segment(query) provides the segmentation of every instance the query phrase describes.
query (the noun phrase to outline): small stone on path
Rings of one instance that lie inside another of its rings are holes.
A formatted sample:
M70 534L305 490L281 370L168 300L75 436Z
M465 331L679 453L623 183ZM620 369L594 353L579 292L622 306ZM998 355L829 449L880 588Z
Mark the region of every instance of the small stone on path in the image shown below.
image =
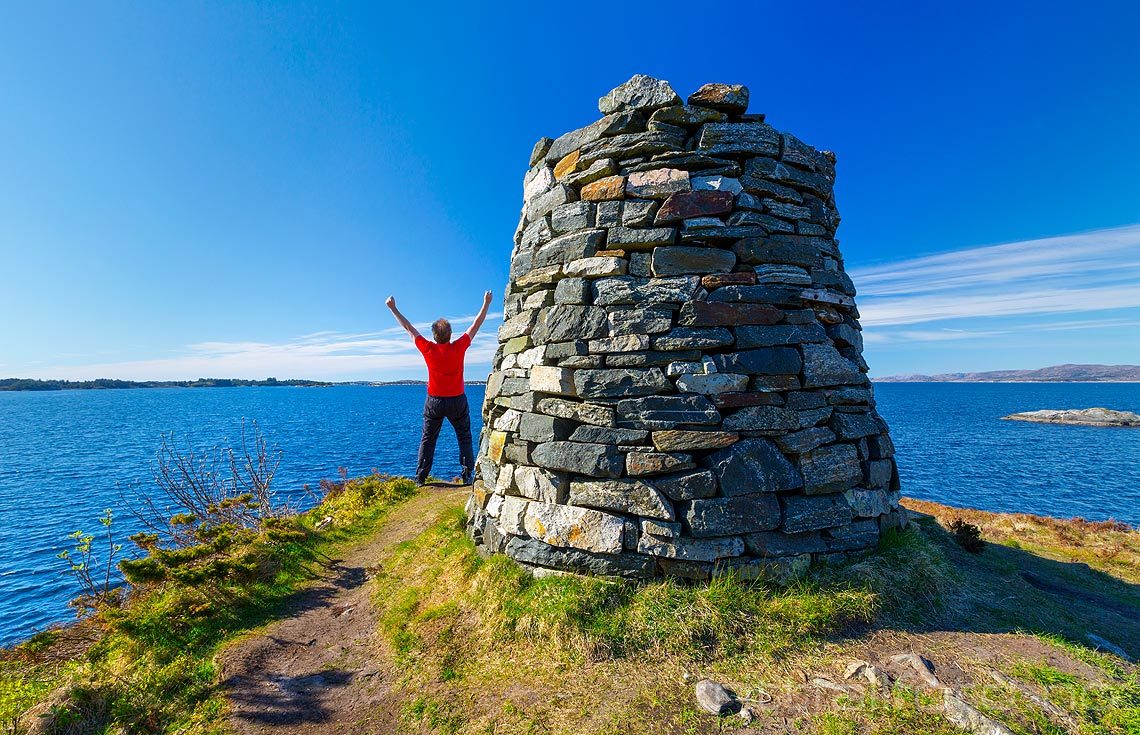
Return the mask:
M986 716L974 707L957 696L948 687L944 692L943 710L946 717L952 724L976 735L1014 735L1010 729Z
M719 716L738 712L741 708L741 704L731 692L721 684L709 679L702 679L695 685L695 695L698 703L705 711Z
M1097 649L1108 652L1121 658L1128 662L1132 662L1133 658L1119 646L1114 643L1092 633L1086 633L1086 637Z
M929 660L919 654L911 653L893 655L890 660L895 663L911 667L925 685L930 688L937 688L941 687L941 683L934 674L934 666Z
M873 665L866 661L858 660L850 663L845 670L844 678L849 680L860 675L864 678L871 684L877 687L888 688L891 686L891 677Z
M850 692L850 688L841 684L836 683L828 679L820 677L813 678L811 683L818 688L844 693Z

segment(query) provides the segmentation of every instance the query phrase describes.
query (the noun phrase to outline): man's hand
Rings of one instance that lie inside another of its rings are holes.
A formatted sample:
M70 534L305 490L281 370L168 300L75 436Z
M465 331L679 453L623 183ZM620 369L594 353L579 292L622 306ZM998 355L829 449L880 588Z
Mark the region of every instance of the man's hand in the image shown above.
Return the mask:
M474 338L484 321L493 297L492 292L489 290L484 293L483 303L481 308L473 323L466 333L470 339Z
M385 303L389 308L402 328L414 339L420 337L419 333L414 327L397 309L395 300L393 296L389 296L386 300Z

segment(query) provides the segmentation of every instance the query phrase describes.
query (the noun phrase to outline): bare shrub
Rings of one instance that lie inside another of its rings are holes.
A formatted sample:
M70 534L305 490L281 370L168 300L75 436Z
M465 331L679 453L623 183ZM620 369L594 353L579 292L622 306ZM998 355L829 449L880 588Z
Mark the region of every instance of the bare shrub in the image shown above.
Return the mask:
M201 543L200 532L201 527L232 527L251 530L260 528L265 519L292 516L297 510L290 504L277 502L272 482L281 462L281 451L271 449L255 421L247 424L243 419L239 446L214 447L200 452L188 445L181 447L176 444L173 433L163 435L152 474L157 492L143 492L137 488L126 504L138 521L160 540L176 548L191 547Z

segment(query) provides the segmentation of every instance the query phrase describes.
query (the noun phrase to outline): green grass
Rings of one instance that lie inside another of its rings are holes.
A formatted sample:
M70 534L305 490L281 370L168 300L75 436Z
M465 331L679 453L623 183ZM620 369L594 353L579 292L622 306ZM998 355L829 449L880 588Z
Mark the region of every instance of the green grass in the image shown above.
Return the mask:
M1007 673L1018 680L1034 684L1049 702L1072 715L1072 719L1077 722L1082 734L1097 735L1132 735L1140 732L1140 677L1135 671L1129 672L1110 660L1101 669L1105 676L1104 682L1092 682L1074 674L1064 672L1043 661L1016 661L1008 667ZM1019 708L1025 720L1041 719L1037 710L1023 699ZM1003 702L1003 693L991 693L988 698L992 702Z
M592 687L629 687L623 707L601 711L588 706L573 716L589 721L590 732L621 733L656 722L670 732L703 732L710 720L694 709L688 687L667 686L664 692L620 679L628 673L680 676L680 670L732 670L755 680L755 672L796 655L812 656L827 642L860 633L888 616L931 619L953 580L936 547L918 530L889 533L878 553L852 565L818 568L807 578L783 587L724 575L700 584L670 579L639 583L566 575L536 578L502 555L482 559L464 533L464 514L452 507L419 536L396 547L377 581L373 598L379 610L379 628L402 673L401 686L414 703L428 693L444 702L469 702L495 696L507 697L520 676L527 689L549 690L589 702ZM492 712L457 709L466 723L462 732L528 732L528 722L505 711ZM576 732L544 703L527 711L530 721L558 720L566 732ZM423 703L415 721L430 732L452 732L443 724L433 724ZM741 721L725 720L723 728L741 727ZM910 712L900 703L897 721Z
M417 492L412 481L371 476L347 482L313 511L295 518L288 542L273 541L281 535L265 531L239 553L254 560L262 573L252 579L213 579L197 585L168 581L136 588L125 606L101 608L91 623L102 629L102 637L79 658L69 663L68 674L41 686L42 667L18 664L20 658L49 658L51 644L33 640L16 649L5 666L20 667L14 676L0 672L1 712L22 711L59 685L68 687L64 702L75 718L98 718L92 729L102 726L149 732L222 732L225 704L217 689L216 655L224 644L272 619L299 588L312 579L321 562L340 545L370 533L393 507ZM327 516L335 521L319 532L314 525Z
M442 640L450 622L469 615L478 621L480 636L492 641L539 640L564 650L567 642L582 657L633 655L647 651L699 660L762 651L775 655L872 622L881 597L874 584L898 575L882 571L881 565L900 571L904 559L913 562L921 544L917 535L897 534L877 560L847 571L849 577L825 569L819 578L781 588L723 575L704 585L671 580L640 584L573 576L535 578L504 557L481 559L463 532L463 514L454 508L421 536L399 547L375 595L382 611L381 625L393 648L405 663L414 652L426 653ZM920 564L909 563L913 588L930 588ZM433 636L430 646L424 646L428 634ZM927 601L937 596L937 591L930 591Z
M449 735L459 732L463 724L463 718L446 703L427 696L421 696L413 699L404 706L402 712L402 718L405 722L428 727L431 731Z
M14 662L0 662L0 731L5 733L14 731L20 715L29 708L38 702L51 691L59 677L45 667L24 666Z

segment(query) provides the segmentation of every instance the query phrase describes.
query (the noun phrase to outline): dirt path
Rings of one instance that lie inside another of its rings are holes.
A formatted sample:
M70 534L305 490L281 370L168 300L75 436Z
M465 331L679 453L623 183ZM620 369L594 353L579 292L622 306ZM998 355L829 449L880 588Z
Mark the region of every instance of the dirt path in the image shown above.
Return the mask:
M399 714L389 696L389 671L374 640L377 619L369 598L368 578L388 548L423 532L444 508L461 500L468 488L442 488L429 488L394 511L378 532L360 545L347 549L342 557L326 567L321 581L300 593L288 617L269 626L262 634L239 643L225 652L221 665L223 684L232 706L231 725L238 734L273 733L390 733Z

